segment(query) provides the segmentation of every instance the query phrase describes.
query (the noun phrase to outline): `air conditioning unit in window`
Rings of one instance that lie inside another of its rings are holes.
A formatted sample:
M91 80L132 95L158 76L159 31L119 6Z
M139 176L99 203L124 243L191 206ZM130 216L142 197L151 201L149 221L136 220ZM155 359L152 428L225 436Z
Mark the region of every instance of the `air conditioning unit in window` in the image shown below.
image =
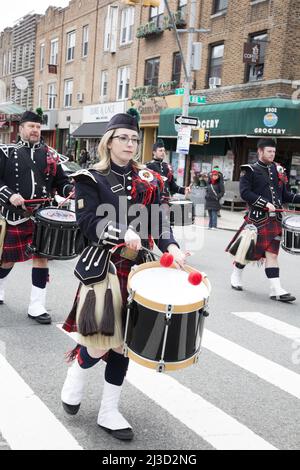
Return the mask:
M212 88L216 88L217 86L221 86L221 78L217 77L210 77L209 80L209 87Z
M77 101L79 102L83 102L84 100L84 94L80 92L78 92L77 95Z

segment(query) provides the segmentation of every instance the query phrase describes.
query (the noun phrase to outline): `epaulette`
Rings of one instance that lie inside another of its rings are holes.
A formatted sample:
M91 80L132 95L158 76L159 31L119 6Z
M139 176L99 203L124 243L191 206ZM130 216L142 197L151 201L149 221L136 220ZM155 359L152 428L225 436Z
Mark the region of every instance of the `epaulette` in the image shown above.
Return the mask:
M86 169L81 169L83 170L79 170L74 173L70 174L69 177L71 177L76 181L80 181L86 178L92 179L96 184L98 182L90 171Z

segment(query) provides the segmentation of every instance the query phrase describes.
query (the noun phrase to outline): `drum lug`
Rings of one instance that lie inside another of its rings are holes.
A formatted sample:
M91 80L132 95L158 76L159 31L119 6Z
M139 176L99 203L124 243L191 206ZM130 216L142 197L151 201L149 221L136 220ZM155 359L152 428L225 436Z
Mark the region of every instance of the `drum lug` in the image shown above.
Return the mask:
M166 320L166 324L169 324L170 321L173 313L173 306L171 305L167 305L166 310L165 318Z
M204 317L208 317L209 315L208 306L205 306L205 309L203 311L203 315Z
M127 300L127 304L128 306L133 302L135 294L135 291L131 290L133 289L130 289L129 294Z
M165 370L165 362L162 360L160 360L157 366L156 371L160 373L164 372Z
M128 348L127 344L124 344L123 349L123 353L125 357L128 357Z

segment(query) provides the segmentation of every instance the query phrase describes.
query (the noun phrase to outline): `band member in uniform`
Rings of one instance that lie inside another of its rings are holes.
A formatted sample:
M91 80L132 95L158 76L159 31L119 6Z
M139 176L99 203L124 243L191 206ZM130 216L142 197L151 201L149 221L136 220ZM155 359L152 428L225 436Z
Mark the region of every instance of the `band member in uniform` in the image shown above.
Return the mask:
M248 204L248 211L245 217L244 223L228 246L226 250L232 252L233 248L246 224L253 224L257 229L257 242L251 257L252 261L265 260L265 272L270 284L270 299L286 302L292 302L296 298L281 287L278 257L282 232L282 216L281 212L275 212L276 209L281 209L284 203L300 203L300 195L295 195L288 190L287 183L287 179L284 168L279 164L274 162L276 150L276 144L274 140L265 138L258 141L258 159L256 163L243 165L241 167L240 190L241 196ZM245 264L243 263L235 263L231 279L232 288L236 290L243 290L242 275Z
M166 154L163 140L159 139L153 145L153 160L147 163L147 167L152 170L161 175L164 182L164 189L162 195L162 202L168 202L173 194L178 193L187 196L191 191L190 187L182 187L177 185L174 179L173 169L171 165L164 161Z
M128 254L133 252L135 258L142 246L148 246L151 225L150 212L154 206L160 206L160 192L163 186L161 178L138 163L136 158L139 150L139 128L136 113L130 112L114 115L107 126L106 131L100 142L98 152L101 160L92 169L80 171L74 174L76 195L76 212L79 225L91 245L98 251L94 259L104 258L112 244L126 243L126 253L117 251L112 255L111 260L116 269L121 307L119 312L116 305L118 297L117 291L113 291L114 321L113 335L109 336L103 329L103 317L107 323L112 319L112 309L101 308L102 318L98 318L93 335L83 334L84 328L82 318L86 315L90 322L96 308L88 306L85 310L86 298L79 314L76 310L76 319L72 311L64 325L64 329L68 331L78 330L80 334L74 364L69 368L61 394L64 410L70 414L76 414L80 408L87 371L104 357L106 362L104 386L102 399L97 421L98 425L118 439L130 441L133 437L132 427L118 410L118 404L129 361L122 353L123 335L120 325L126 312L128 275L132 266L139 263L139 259L133 259ZM163 210L158 221L151 226L158 227L158 233L152 234L156 243L162 252L170 252L178 264L183 266L186 256L180 249L174 238ZM136 204L145 211L147 219L140 232L136 229L131 213ZM97 295L97 289L101 289L101 282L91 287L89 291L91 298L95 290L96 306L102 303L104 294ZM105 216L104 206L110 214L110 207L116 210L115 220L109 215L109 221ZM81 286L78 297L78 309L81 302L82 288ZM109 282L113 286L111 276Z
M34 225L30 218L31 214L24 204L24 200L35 199L48 199L56 189L61 196L67 197L73 187L59 164L59 155L52 149L41 142L41 116L31 111L26 111L21 118L19 130L20 138L16 144L0 145L0 196L1 214L6 220L6 235L4 241L0 271L0 303L4 303L4 283L15 262L22 262L32 258L31 254L26 251L27 245L31 245ZM51 324L51 318L45 309L46 286L48 275L47 259L33 256L32 285L28 316L41 324Z

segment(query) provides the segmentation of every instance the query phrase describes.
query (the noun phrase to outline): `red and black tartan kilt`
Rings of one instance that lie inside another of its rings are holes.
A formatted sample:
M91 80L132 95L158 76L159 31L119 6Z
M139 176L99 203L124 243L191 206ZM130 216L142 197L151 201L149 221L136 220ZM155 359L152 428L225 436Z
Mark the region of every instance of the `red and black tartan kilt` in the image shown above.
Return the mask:
M32 219L17 225L10 225L7 223L6 235L4 241L1 263L8 263L23 262L32 259L32 255L25 252L27 245L30 245L32 243L32 239L34 227Z
M265 257L265 251L270 252L278 255L280 247L280 238L282 235L282 228L281 224L278 220L273 217L269 217L267 221L264 225L257 227L258 233L257 240L254 253L253 261L258 261ZM245 221L235 235L226 248L227 253L230 248L234 243L244 228L246 224L252 224L253 222L249 221L245 216Z

